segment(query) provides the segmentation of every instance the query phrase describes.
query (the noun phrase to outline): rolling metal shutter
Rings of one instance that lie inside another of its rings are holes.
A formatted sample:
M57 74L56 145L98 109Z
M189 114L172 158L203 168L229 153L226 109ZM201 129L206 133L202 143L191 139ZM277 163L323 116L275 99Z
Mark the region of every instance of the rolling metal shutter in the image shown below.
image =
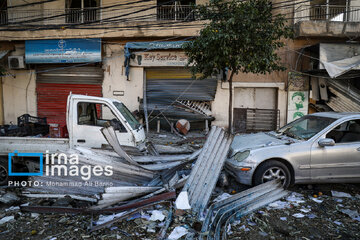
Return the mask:
M78 84L92 84L101 85L103 78L103 70L99 67L91 66L75 67L71 67L64 65L52 65L45 67L36 67L37 77L37 82L42 83L55 83Z
M39 117L47 117L48 123L57 123L61 127L66 126L66 110L67 98L70 92L73 94L79 94L102 97L102 88L103 72L100 67L91 67L87 66L85 67L63 68L60 66L55 66L51 65L51 67L41 67L37 68L37 84L36 88L37 96L37 109Z
M217 84L217 79L211 79L195 80L191 77L191 73L187 70L183 68L161 68L157 69L146 69L146 88L148 112L156 113L163 110L165 115L173 119L185 118L188 120L194 120L211 119L211 117L193 113L195 112L181 110L180 108L176 107L176 103L171 105L176 100L204 101L205 102L214 101Z

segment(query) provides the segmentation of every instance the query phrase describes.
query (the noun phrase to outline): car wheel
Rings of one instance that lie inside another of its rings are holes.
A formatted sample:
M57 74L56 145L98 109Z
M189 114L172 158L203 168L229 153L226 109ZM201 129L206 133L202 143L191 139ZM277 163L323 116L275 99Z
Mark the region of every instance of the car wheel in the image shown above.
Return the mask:
M291 175L289 170L286 165L278 161L274 160L270 160L259 166L259 167L256 171L254 177L254 184L257 185L273 180L278 179L280 179L284 187L285 188L289 187L291 180Z
M0 159L0 186L7 185L9 179L8 174L8 162L2 159Z

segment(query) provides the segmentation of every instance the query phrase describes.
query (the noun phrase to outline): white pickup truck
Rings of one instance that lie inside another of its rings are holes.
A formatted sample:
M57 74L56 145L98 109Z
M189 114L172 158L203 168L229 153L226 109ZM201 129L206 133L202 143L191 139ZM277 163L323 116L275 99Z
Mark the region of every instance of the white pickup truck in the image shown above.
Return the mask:
M142 126L123 103L117 100L106 98L69 94L67 101L67 105L66 120L69 138L49 138L27 137L0 137L0 185L6 184L8 178L7 174L8 164L8 154L16 151L20 153L45 153L47 150L49 153L60 152L65 152L70 149L79 146L91 148L101 148L109 145L100 130L106 122L114 127L118 140L121 145L136 147L145 143L145 133ZM19 159L17 163L19 167L26 167L30 172L32 167L31 160L25 159Z

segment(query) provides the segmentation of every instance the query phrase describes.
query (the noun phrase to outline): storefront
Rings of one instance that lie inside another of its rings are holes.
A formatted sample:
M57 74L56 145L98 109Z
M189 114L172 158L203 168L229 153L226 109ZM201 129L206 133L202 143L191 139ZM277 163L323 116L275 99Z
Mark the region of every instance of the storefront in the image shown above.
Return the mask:
M36 71L37 116L42 117L46 117L49 124L58 124L61 130L61 136L65 136L66 114L66 110L67 98L70 93L94 96L102 96L102 91L103 71L99 62L101 62L101 39L68 39L66 40L42 40L26 41L25 48L25 59L27 64L31 64Z
M157 121L161 121L167 127L167 121L174 122L180 119L185 119L193 123L197 123L198 128L204 128L204 122L214 119L212 115L211 108L212 101L214 100L217 86L217 77L199 80L193 78L191 72L185 67L187 63L187 57L181 48L183 42L138 42L134 43L128 43L125 47L125 54L130 57L128 59L127 73L130 73L131 69L142 67L144 72L144 92L143 101L140 105L140 109L143 114L148 116L151 128Z

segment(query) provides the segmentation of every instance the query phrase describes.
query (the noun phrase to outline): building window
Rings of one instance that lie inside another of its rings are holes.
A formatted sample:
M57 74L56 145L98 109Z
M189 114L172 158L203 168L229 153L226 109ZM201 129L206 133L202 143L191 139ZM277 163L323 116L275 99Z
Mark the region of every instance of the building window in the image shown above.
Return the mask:
M157 19L160 20L180 20L184 21L189 20L193 20L195 19L195 15L193 7L195 4L195 0L188 0L176 1L171 4L166 3L170 1L164 0L158 0L157 3L158 7L157 8Z
M66 3L66 23L83 23L92 22L100 19L100 0L67 0Z
M4 25L8 23L8 19L7 6L7 0L0 0L0 25Z

